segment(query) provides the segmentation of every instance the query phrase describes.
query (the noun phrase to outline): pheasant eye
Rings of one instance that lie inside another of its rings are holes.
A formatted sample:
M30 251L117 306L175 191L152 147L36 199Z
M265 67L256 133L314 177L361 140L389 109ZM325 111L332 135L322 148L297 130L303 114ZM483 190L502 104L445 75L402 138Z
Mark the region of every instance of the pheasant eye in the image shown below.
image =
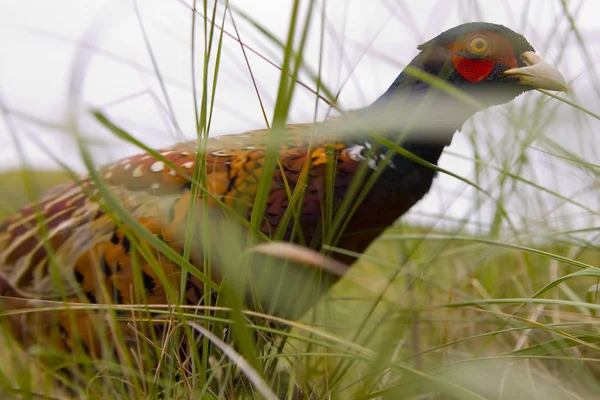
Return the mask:
M480 36L479 36L472 39L471 40L469 44L469 48L471 52L475 54L480 56L485 54L487 52L488 48L488 43L486 39Z

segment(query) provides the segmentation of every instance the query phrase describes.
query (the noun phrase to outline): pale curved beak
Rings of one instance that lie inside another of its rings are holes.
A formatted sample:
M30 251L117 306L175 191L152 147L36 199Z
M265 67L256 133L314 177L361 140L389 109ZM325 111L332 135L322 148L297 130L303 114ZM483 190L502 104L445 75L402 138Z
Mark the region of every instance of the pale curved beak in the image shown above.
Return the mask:
M558 91L567 91L568 87L565 79L561 73L553 66L545 62L535 52L529 51L522 54L522 60L526 65L525 67L515 68L504 71L503 75L514 76L518 78L520 84L530 86L537 89L544 89Z

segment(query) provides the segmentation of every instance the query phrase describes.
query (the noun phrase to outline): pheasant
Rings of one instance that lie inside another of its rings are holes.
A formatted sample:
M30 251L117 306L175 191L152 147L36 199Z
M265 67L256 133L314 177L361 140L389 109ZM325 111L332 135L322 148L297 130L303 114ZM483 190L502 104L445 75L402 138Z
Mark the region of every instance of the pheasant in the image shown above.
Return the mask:
M82 347L93 356L101 354L100 336L89 313L60 311L22 314L18 311L37 306L39 299L98 304L171 304L179 296L186 305L200 305L207 287L217 290L225 272L218 269L218 262L211 262L210 285L205 270L206 253L186 241L186 227L198 232L208 214L235 221L257 220L261 237L291 241L320 251L325 243L342 250L331 254L337 260L348 261L349 254L361 253L383 231L421 199L431 187L439 157L463 123L475 113L490 106L503 104L534 88L562 91L567 87L562 75L538 56L528 41L521 35L501 25L480 22L457 25L418 47L419 53L379 99L366 108L319 123L295 124L278 131L260 130L211 138L200 143L193 141L123 159L96 172L99 179L88 178L60 186L0 224L0 303L5 311L2 318L22 345L45 344L68 350ZM210 224L208 241L222 241L218 226ZM258 202L259 187L269 178L267 201ZM108 198L119 202L127 213L113 212ZM344 273L330 273L333 282Z

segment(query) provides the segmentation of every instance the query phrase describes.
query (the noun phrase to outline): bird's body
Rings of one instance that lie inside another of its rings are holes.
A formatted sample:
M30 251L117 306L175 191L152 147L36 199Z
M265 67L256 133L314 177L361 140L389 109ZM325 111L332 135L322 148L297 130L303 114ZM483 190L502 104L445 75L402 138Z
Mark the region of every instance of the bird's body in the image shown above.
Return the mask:
M36 203L24 208L0 225L0 273L5 281L3 295L34 299L82 301L80 296L92 303L134 304L139 302L136 293L143 289L145 300L150 304L168 304L172 302L159 275L143 257L133 255L131 240L140 241L139 237L128 232L103 209L95 183L90 177L78 182L68 183L51 190ZM288 125L283 135L291 135L278 146L277 161L261 227L262 234L272 238L282 226L282 218L290 203L288 192L302 191L301 214L299 224L290 218L283 230L282 239L319 247L326 240L342 248L360 253L386 228L415 203L429 190L434 174L431 168L415 164L398 169L394 168L392 159L381 172L383 177L376 180L356 210L345 212L350 217L342 234L336 242L333 233L322 227L323 209L328 201L335 207L349 194L349 188L362 164L365 171L359 183L361 188L378 169L386 153L370 151L368 142L313 140L315 124ZM157 236L179 254L183 254L187 219L192 201L197 214L204 204L224 217L229 211L250 219L266 154L269 130L210 138L205 149L206 175L204 188L194 197L191 189L194 166L198 162L196 141L181 143L169 148L158 150L155 156L143 154L124 159L98 171L104 182L128 212L153 235ZM178 287L181 277L181 267L157 253L162 270L172 287ZM187 304L196 305L202 300L203 282L190 274L185 297ZM17 333L24 342L34 341L26 325L19 324ZM141 270L143 288L135 287L133 256ZM435 154L431 161L436 162L443 145L418 148ZM202 270L202 254L191 251L191 263ZM326 168L333 163L332 185L329 189ZM323 130L328 123L317 126ZM17 305L27 306L17 300Z
M118 257L127 257L130 249L117 224L102 209L93 180L87 179L62 185L44 195L40 201L22 209L1 225L0 248L2 256L0 271L11 287L18 288L21 294L37 298L56 298L66 289L56 287L48 271L50 259L44 245L44 240L52 243L55 256L64 261L64 273L83 277L75 280L85 282L88 265L78 266L77 261L92 249L101 249L97 256L105 263L129 264ZM369 145L330 140L309 144L313 124L288 125L285 133L294 135L280 147L261 230L263 234L272 237L281 225L281 219L289 205L288 191L302 190L304 198L301 205L300 231L292 238L293 221L284 229L283 240L300 241L309 245L324 233L319 231L322 215L321 209L327 201L326 166L335 163L331 203L338 204L346 195L355 173L364 162L368 164L361 184L367 181L383 159L384 153L369 154ZM198 161L196 140L157 151L158 156L143 154L123 159L99 171L101 176L126 209L147 228L179 252L183 251L183 233L192 197L191 189L194 164ZM195 198L197 208L201 208L203 197L211 209L221 208L239 213L246 219L250 218L267 149L268 129L209 139L205 153L206 171L205 186ZM346 248L360 253L377 236L422 197L430 187L434 174L431 168L414 164L409 168L396 169L391 160L382 173L396 176L377 181L349 223L352 240L342 236L342 241L352 242ZM432 161L437 161L442 146L421 147L434 153ZM76 293L79 283L70 288L71 279L65 275L68 293ZM369 240L359 240L367 234Z
M316 124L300 124L273 131L261 130L209 139L206 143L188 142L155 152L128 158L99 170L102 188L91 178L67 184L49 192L38 202L24 208L0 225L0 294L6 296L5 308L13 311L28 307L28 299L65 300L80 302L131 304L140 302L140 290L147 304L171 304L169 293L180 288L182 265L145 243L144 237L119 216L107 210L103 190L107 189L139 224L180 256L186 253L186 232L191 220L196 229L202 223L203 206L225 218L232 218L233 213L245 220L251 220L263 169L270 159L274 168L260 226L264 236L296 242L318 249L325 243L357 253L362 252L374 239L427 193L435 175L434 166L456 130L475 112L491 105L505 103L524 91L536 87L559 88L541 80L519 82L518 69L530 72L538 63L526 62L533 50L523 37L501 26L489 24L466 24L446 32L420 47L422 51L410 65L417 70L449 82L474 98L474 103L467 104L428 81L405 71L374 105L351 115ZM90 353L99 353L99 344L83 316L76 321L63 314L30 324L24 323L18 313L8 321L15 336L26 345L49 339L50 326L59 324L59 347L74 348L81 341ZM186 282L185 302L194 305L202 300L204 283L191 273ZM189 253L190 264L203 271L203 254L192 249ZM389 142L399 144L414 156L398 152ZM199 185L192 185L195 167L199 162L204 168L197 167ZM148 258L157 259L161 268L158 272ZM150 254L140 255L137 247L150 249ZM269 158L269 148L276 148L276 157ZM220 271L213 271L213 279L219 281Z

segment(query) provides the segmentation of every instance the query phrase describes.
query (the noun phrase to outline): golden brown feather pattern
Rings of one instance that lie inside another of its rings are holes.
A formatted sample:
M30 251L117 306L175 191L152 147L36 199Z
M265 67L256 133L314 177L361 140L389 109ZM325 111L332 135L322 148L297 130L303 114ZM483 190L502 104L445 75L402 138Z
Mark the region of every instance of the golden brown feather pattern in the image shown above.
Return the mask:
M0 226L0 274L5 281L4 295L32 299L82 301L124 304L139 303L141 298L149 304L169 304L167 289L156 272L144 258L137 257L142 276L143 288L136 287L130 239L102 209L97 190L90 178L63 185L45 194L40 201L22 209ZM201 205L202 191L197 199L191 199L191 177L196 161L196 140L158 151L160 160L146 153L124 159L100 170L100 175L130 213L153 234L159 237L179 253L183 252L183 234L191 200ZM337 141L318 142L309 148L308 143L314 124L288 125L289 138L281 146L262 225L262 232L270 236L276 230L289 203L286 185L293 191L307 162L309 166L302 206L302 229L306 244L310 242L321 221L321 209L326 191L326 163L331 156L336 159L335 197L339 200L346 190L360 162L353 159L349 146ZM219 209L218 200L248 218L252 210L269 138L269 130L259 130L237 135L228 135L209 139L205 152L207 201L211 208ZM173 288L179 287L181 268L155 252L164 275ZM20 319L13 328L22 341L27 342L35 326L39 336L46 337L48 328L40 330L38 325L24 324ZM190 277L186 299L189 304L198 304L202 296L202 282L196 278ZM74 343L67 315L59 318L65 343ZM98 351L96 338L84 337L83 341L89 351ZM192 262L202 271L201 257L192 257ZM23 308L23 302L8 303L8 308ZM291 222L286 237L291 234ZM350 248L359 252L363 248ZM82 314L80 322L86 319Z

